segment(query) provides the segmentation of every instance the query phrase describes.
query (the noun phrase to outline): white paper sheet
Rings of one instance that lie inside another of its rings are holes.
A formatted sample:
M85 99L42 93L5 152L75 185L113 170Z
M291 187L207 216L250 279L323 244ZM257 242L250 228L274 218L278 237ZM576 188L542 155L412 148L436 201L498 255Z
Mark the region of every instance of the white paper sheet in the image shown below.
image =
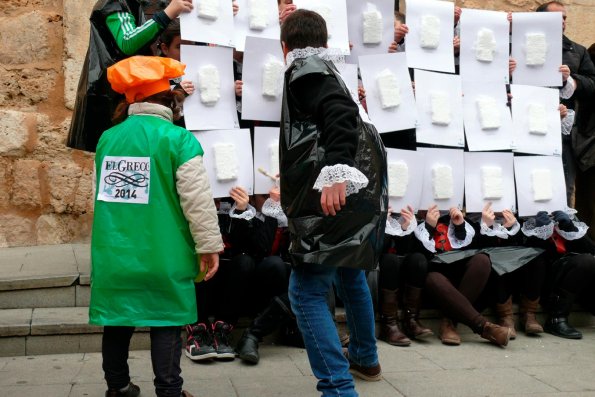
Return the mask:
M465 177L464 170L465 168L463 150L450 149L418 148L418 152L422 154L424 159L424 172L422 194L419 209L424 210L434 204L438 205L439 210L448 210L453 207L463 208L464 189ZM451 167L453 179L453 195L450 199L440 200L435 200L434 197L432 172L433 168L438 165L446 165Z
M358 97L358 88L359 84L358 71L358 65L356 64L342 63L338 63L334 66L336 66L344 82L351 93Z
M430 0L409 0L406 2L407 16L407 25L409 28L409 33L405 36L405 40L407 57L407 63L410 68L422 69L446 72L451 73L455 73L453 39L454 41L454 4L448 1ZM421 47L422 19L425 16L434 16L440 18L440 32L439 43L437 47L433 49Z
M394 6L395 0L347 0L349 40L353 45L351 52L351 56L347 57L349 62L357 62L357 57L361 55L382 54L387 53L390 46L394 39ZM381 14L383 28L381 33L382 37L381 42L376 44L364 44L363 14L370 9L375 9Z
M461 77L464 82L479 82L486 83L490 82L499 83L509 83L509 24L506 12L501 12L470 9L462 9L460 22L461 32L461 42L459 60ZM477 52L480 47L478 40L479 34L482 29L487 29L493 33L495 44L492 61L480 61L477 57Z
M463 99L461 83L461 78L457 75L451 75L420 70L415 70L416 90L416 101L418 120L416 132L416 138L417 142L444 146L457 147L464 147L465 143L464 137L463 118ZM433 122L432 95L434 92L448 94L451 120L448 125L440 125Z
M389 197L389 205L392 207L393 213L397 213L408 205L411 205L415 210L419 209L423 183L424 169L424 157L421 152L387 148L387 163L396 162L403 162L407 164L409 175L409 180L406 193L403 197Z
M514 177L513 157L513 153L489 153L477 152L475 153L465 152L465 208L468 213L481 212L487 202L492 202L492 209L496 212L500 212L505 209L509 209L516 213L516 201ZM482 167L497 167L501 169L503 196L499 199L483 199L482 176Z
M270 163L270 147L276 142L278 147L280 129L277 127L255 127L254 134L254 194L268 194L270 189L277 184L270 178L258 171L258 168L262 168L270 174L274 176L274 172Z
M561 124L559 108L559 90L557 89L511 84L513 125L514 131L514 152L548 155L561 155L562 151L562 145ZM543 135L539 135L529 132L529 104L539 104L545 107L546 113L547 133Z
M528 12L526 13L513 13L512 46L511 56L516 60L517 65L516 69L513 73L513 83L518 84L540 86L561 86L563 81L559 68L562 63L562 13L558 12ZM527 34L544 34L547 45L545 63L542 65L527 65L526 61L528 51L526 46Z
M567 209L566 190L562 161L561 157L553 156L515 156L514 160L515 176L519 216L534 216L540 211L546 211L550 213L557 210L563 210ZM552 199L547 201L534 201L534 194L532 180L532 171L540 169L549 169L551 178L552 190Z
M250 29L251 9L251 0L238 0L239 11L234 18L234 41L236 50L241 52L245 51L246 36L252 36L262 38L273 39L277 41L277 45L279 46L280 29L277 2L274 0L261 0L266 2L268 10L268 24L265 29L261 30Z
M251 138L249 129L236 129L232 130L223 130L194 132L193 134L201 144L204 152L203 161L209 180L211 189L214 198L228 197L231 188L237 186L245 188L249 195L253 194L253 187L254 181ZM238 170L237 179L226 181L219 181L217 178L217 173L214 154L214 146L218 144L225 144L230 143L236 147Z
M180 24L181 38L184 40L206 43L217 44L223 46L234 47L234 26L232 5L226 0L220 0L219 5L218 16L216 20L212 20L204 18L198 16L198 8L196 4L191 12L187 13L180 14Z
M331 10L328 15L327 28L329 34L328 47L340 49L346 55L350 54L347 18L346 0L327 0L323 1L317 0L294 0L293 2L297 7L299 9L306 9L323 13L325 9Z
M187 130L207 130L239 128L236 106L233 67L233 48L186 45L181 45L181 60L186 66L184 79L193 81L196 88L195 92L186 98L184 105L184 114ZM214 106L208 106L202 103L200 99L200 92L198 88L197 77L199 69L206 65L213 65L218 68L220 80L220 98Z
M513 143L513 129L511 116L509 107L507 105L507 96L505 84L499 83L491 83L487 84L479 83L465 83L463 89L464 95L463 102L465 133L467 139L467 143L470 151L511 150ZM477 100L485 97L492 98L497 102L500 121L500 128L482 129L478 105Z
M392 54L368 55L359 57L360 71L364 87L366 91L366 99L368 111L370 118L380 133L388 132L407 129L415 127L417 118L414 95L405 58L405 53L394 53ZM377 76L387 68L397 77L400 89L401 101L400 106L384 109L382 109L380 94L377 84Z
M262 91L263 83L263 69L266 63L273 59L284 63L283 54L278 40L268 39L249 36L246 40L246 47L244 55L242 74L243 87L242 92L242 112L241 116L243 120L280 121L283 91L283 72L280 73L279 84L279 95L275 97L268 96L264 96Z

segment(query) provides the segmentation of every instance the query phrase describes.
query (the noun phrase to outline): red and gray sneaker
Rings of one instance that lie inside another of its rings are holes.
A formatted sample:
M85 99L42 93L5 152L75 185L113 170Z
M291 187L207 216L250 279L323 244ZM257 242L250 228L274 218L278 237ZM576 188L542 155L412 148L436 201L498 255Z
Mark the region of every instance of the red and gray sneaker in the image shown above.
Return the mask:
M223 321L216 321L213 326L213 331L214 345L216 352L216 358L226 360L235 360L235 352L231 345L231 333L233 329L233 326Z
M198 361L211 359L217 356L217 352L213 346L213 340L210 331L204 323L200 323L186 326L187 338L185 349L185 355L193 361Z

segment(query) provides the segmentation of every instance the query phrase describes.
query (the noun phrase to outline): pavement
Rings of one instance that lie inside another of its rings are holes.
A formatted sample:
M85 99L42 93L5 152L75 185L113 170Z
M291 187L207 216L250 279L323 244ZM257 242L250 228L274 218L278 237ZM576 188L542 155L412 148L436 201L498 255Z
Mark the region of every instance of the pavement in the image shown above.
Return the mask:
M432 396L595 396L595 327L580 328L584 335L583 340L566 340L546 334L540 338L521 335L505 349L496 347L484 341L461 326L463 345L456 347L444 346L435 338L413 344L409 347L394 347L378 341L379 354L384 376L381 382L355 382L360 396ZM195 397L270 397L274 396L299 397L318 396L315 379L312 375L305 350L265 344L261 349L261 362L255 366L246 365L237 360L230 362L195 363L182 356L182 375L185 380L184 388L193 393ZM98 352L72 354L12 357L0 357L0 396L89 397L104 396L105 390L101 367L101 356ZM133 382L141 386L142 396L154 396L149 351L132 351L129 362Z

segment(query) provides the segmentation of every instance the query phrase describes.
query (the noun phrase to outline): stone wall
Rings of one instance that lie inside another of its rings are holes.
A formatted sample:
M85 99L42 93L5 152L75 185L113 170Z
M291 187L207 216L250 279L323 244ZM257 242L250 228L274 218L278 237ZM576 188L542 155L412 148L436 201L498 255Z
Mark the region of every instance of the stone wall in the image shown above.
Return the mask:
M89 240L92 221L92 178L93 156L83 152L67 149L64 144L67 134L81 66L88 44L89 15L95 0L2 0L0 6L0 247L13 246L55 244ZM568 37L588 47L595 39L595 0L568 0ZM457 4L463 7L518 11L534 9L539 2L535 0L458 0Z

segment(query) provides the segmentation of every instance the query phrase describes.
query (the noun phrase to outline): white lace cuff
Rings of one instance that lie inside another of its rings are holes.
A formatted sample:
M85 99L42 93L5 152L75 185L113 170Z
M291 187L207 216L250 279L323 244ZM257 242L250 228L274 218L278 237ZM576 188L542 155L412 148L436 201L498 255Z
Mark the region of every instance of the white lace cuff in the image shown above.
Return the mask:
M321 59L332 62L335 64L341 63L345 63L345 56L340 49L334 48L322 48L307 47L305 48L297 48L289 52L286 57L286 64L291 65L294 60L306 58L314 55L318 55Z
M278 223L278 227L287 227L288 223L287 217L284 213L279 201L275 201L270 198L268 198L264 203L261 210L261 213L266 216L271 217L276 219Z
M571 98L575 91L574 83L574 79L570 76L569 76L565 85L562 86L559 90L559 94L560 98L564 99L568 99Z
M436 253L435 243L425 226L425 222L422 222L415 228L414 233L416 237L423 245L427 250L433 253Z
M455 233L455 226L451 221L448 228L448 234L447 234L450 244L453 249L458 249L463 248L467 246L471 243L473 238L475 235L475 231L469 223L465 221L465 227L466 235L464 240L460 240L456 238Z
M554 229L555 224L552 222L546 225L538 227L535 226L535 218L531 218L524 222L521 230L525 236L530 237L536 237L540 239L545 240L552 236Z
M406 236L414 232L417 226L417 222L414 218L412 222L411 222L406 230L403 230L398 220L388 215L386 224L385 233L392 236L397 236L399 237Z
M331 187L333 184L338 183L348 182L346 188L346 196L359 192L359 190L366 187L369 181L366 176L354 167L350 167L344 164L335 164L337 165L323 167L319 175L314 184L313 189L318 190L320 193L324 187Z
M488 227L482 220L481 224L480 233L484 235L496 237L504 239L508 239L509 236L513 236L517 234L520 229L520 226L518 222L515 223L510 230L498 223L494 223L492 227Z
M570 241L579 239L583 237L587 232L589 228L584 222L573 221L574 226L579 230L573 232L569 232L561 230L556 224L555 228L556 232L564 239Z
M256 215L256 209L252 206L248 204L248 206L244 212L235 214L236 208L236 204L234 203L229 212L229 216L232 218L238 219L242 219L247 221L253 219Z
M569 109L566 116L561 121L561 131L563 135L570 135L571 133L572 128L574 124L575 114L574 110L570 109Z

